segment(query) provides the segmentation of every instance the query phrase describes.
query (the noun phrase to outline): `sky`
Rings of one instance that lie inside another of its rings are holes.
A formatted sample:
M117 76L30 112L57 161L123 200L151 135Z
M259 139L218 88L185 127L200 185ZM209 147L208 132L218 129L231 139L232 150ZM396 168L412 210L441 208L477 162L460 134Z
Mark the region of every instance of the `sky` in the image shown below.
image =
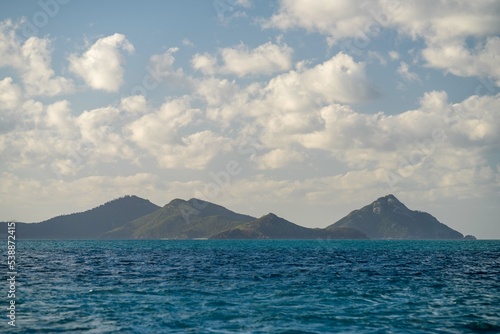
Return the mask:
M429 212L443 223L463 233L482 238L500 238L500 1L375 0L371 1L286 0L276 1L253 0L105 1L43 0L38 1L0 1L0 220L37 222L62 214L83 211L125 195L137 195L161 206L176 198L201 198L239 212L259 217L270 212L303 226L324 227L382 196L393 194L411 209Z

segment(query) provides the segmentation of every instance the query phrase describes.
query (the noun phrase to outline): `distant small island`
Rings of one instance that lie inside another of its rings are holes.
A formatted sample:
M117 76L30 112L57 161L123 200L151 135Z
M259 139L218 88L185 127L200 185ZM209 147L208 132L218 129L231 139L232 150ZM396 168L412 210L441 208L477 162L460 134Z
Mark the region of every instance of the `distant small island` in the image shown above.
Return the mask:
M17 223L17 236L21 239L194 239L454 239L475 240L474 236L465 236L442 223L428 213L410 210L392 194L380 198L368 205L352 212L343 218L325 228L305 228L270 213L259 218L234 212L219 205L194 198L189 200L175 199L161 208L145 199L135 196L127 196L113 200L88 211L60 216L38 223Z

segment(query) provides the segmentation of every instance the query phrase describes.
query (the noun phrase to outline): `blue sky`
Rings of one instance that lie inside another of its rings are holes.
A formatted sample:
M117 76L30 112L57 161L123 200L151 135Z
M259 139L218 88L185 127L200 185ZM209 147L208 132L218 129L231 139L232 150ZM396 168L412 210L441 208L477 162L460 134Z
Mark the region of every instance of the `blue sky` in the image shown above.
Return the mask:
M258 217L271 211L303 226L324 227L357 208L391 192L411 208L427 211L458 231L484 238L500 238L500 190L500 65L500 3L493 1L304 1L262 1L240 0L191 1L99 1L38 0L0 2L0 176L1 220L38 221L60 214L84 210L125 194L137 194L162 206L174 198L199 197Z

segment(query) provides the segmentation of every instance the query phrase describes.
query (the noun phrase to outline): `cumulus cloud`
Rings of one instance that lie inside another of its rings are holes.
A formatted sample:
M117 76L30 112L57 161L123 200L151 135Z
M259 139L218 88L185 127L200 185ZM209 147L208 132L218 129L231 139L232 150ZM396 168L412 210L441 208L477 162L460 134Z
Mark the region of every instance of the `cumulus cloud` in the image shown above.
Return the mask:
M70 55L68 59L70 64L69 69L84 80L87 85L93 89L97 89L112 92L117 92L123 81L124 70L122 65L124 60L122 55L122 51L129 53L134 53L134 46L126 39L125 35L116 33L113 35L98 39L92 46L80 56L74 54Z
M157 81L161 81L161 80L173 75L182 76L183 72L181 68L175 69L173 65L174 65L175 59L174 54L179 51L179 48L175 47L170 48L162 54L156 54L150 57L150 68L153 73L149 73L154 76Z
M18 26L11 21L13 20L6 20L4 21L0 21L0 66L10 66L16 68L20 68L23 66L22 45L17 38L16 33Z
M224 63L223 71L229 73L242 77L247 75L264 74L268 75L277 72L281 72L287 70L291 67L291 63L292 49L285 45L277 45L269 42L264 44L263 44L252 50L242 44L236 48L225 48L220 51L221 57Z
M372 86L366 75L364 63L357 63L350 56L340 53L326 61L313 67L285 73L271 79L267 85L253 92L256 97L251 98L246 108L249 114L255 116L257 121L267 133L265 137L266 142L280 145L282 140L288 141L283 136L287 137L310 132L324 127L324 119L318 114L321 107L334 103L353 103L370 100L376 97L378 93Z
M298 0L281 0L278 11L270 18L262 22L263 28L276 28L284 30L299 28L325 35L331 45L347 39L358 39L367 43L384 29L394 29L402 36L407 36L413 39L422 39L427 47L422 51L428 66L441 69L459 76L491 76L498 84L499 76L495 56L498 52L499 44L497 36L500 32L500 3L485 0L472 2L467 0L441 1L424 1L416 0L400 2L382 0L367 2L363 0L353 1L334 1L318 0L314 1ZM473 49L468 48L465 43L467 38L473 38L478 43ZM398 59L398 54L392 50L389 56L393 59ZM348 47L345 52L351 52Z
M209 130L206 130L183 136L180 142L172 145L161 145L161 149L155 153L161 167L166 168L172 168L203 169L207 167L208 163L214 159L218 155L231 149L230 141L226 138L217 134Z
M28 94L33 95L46 95L51 96L73 91L73 84L71 80L58 76L54 76L54 71L50 68L51 56L51 52L49 49L49 40L32 37L26 41L22 47L22 51L23 57L26 62L26 70L23 70L22 77L25 84L25 88Z
M262 141L268 147L275 147L263 155L252 157L258 169L265 170L288 167L292 164L304 161L306 154L319 150L330 153L334 159L348 166L349 172L341 168L330 170L332 175L325 178L308 178L300 181L294 178L278 180L258 176L237 182L226 190L228 197L257 193L269 195L269 200L281 202L292 199L307 199L313 202L333 196L340 190L353 194L362 190L376 195L383 189L387 191L417 191L430 196L464 198L494 194L500 186L500 171L487 152L497 152L500 148L500 117L497 112L500 105L500 96L473 96L459 103L450 103L446 93L433 91L427 93L422 97L419 108L396 115L377 114L373 115L358 113L348 106L337 104L325 106L320 115L324 123L323 128L306 133L280 137L282 142ZM306 150L285 148L300 144ZM308 157L308 162L313 165L318 162Z
M145 115L129 124L125 128L125 134L130 140L153 156L162 168L178 168L201 169L219 153L226 151L229 147L229 140L209 130L186 132L186 126L196 121L196 117L201 114L199 109L191 108L186 97L166 102L155 112Z
M138 114L145 113L148 109L147 102L144 96L142 95L137 95L133 96L129 96L124 98L120 101L120 108L121 108L126 111L134 114Z
M329 60L310 69L302 73L301 78L305 87L312 93L316 94L325 101L331 103L337 101L347 103L354 103L375 98L378 94L366 75L365 66L364 62L355 62L352 57L343 53L339 53Z
M293 50L286 45L280 45L269 42L250 50L246 45L242 44L233 48L223 48L219 50L219 55L222 61L222 65L218 65L217 57L207 54L197 54L193 57L191 62L194 69L199 70L206 74L211 75L216 73L231 74L241 77L252 75L269 75L290 69L292 64L292 56Z
M50 40L46 38L31 37L22 44L16 34L19 27L10 20L0 22L0 66L10 66L17 70L21 77L26 94L32 96L53 96L70 92L74 89L73 84L71 80L60 76L56 76L54 71L51 67L51 55L52 53Z
M463 42L453 43L448 43L440 45L434 45L423 50L423 55L425 59L430 67L439 68L458 76L465 77L473 76L490 77L495 81L496 85L500 87L500 69L498 65L498 56L500 53L500 37L492 37L487 39L484 45L479 46L472 50L468 49Z
M500 4L498 3L486 0L471 2L466 0L457 0L445 2L423 1L414 0L412 1L399 2L394 6L392 3L394 15L391 18L392 24L400 30L400 32L408 35L414 38L422 37L426 40L427 44L439 43L445 41L460 39L470 36L479 37L500 33L500 26L497 24L500 17ZM387 10L392 2L380 0L379 5L382 10Z
M365 37L365 28L370 21L373 20L367 12L361 10L362 1L337 1L319 0L315 1L299 0L281 0L278 12L269 19L263 22L263 28L278 28L284 30L296 28L303 28L311 32L318 32L328 36L329 43L333 44L340 39L348 37Z
M39 102L32 100L27 100L14 113L10 114L15 123L15 127L0 135L0 141L6 145L0 145L0 155L4 156L3 162L7 170L25 170L25 168L35 168L39 170L45 169L52 162L56 159L70 156L75 149L75 141L78 136L78 130L74 125L72 117L70 114L70 105L68 101L62 100L51 104L45 105Z
M7 77L0 81L0 110L11 110L16 108L20 105L21 101L21 91L18 85L14 84L11 77Z
M202 53L204 54L195 54L191 60L191 64L193 68L193 69L198 70L207 75L214 75L217 71L217 58L207 53Z
M209 119L217 122L225 129L230 123L234 127L242 126L241 131L248 133L254 133L262 128L264 132L261 138L269 147L276 148L290 140L288 137L311 132L324 127L324 121L321 116L319 110L326 105L333 103L354 103L368 101L378 97L378 92L372 85L366 74L364 62L355 62L349 55L339 53L322 63L309 67L305 65L276 76L271 79L266 83L253 83L242 88L233 81L210 78L196 81L194 86L197 94L207 103L206 114Z
M370 115L360 114L345 106L335 105L325 107L322 111L322 116L325 122L325 129L296 138L306 147L329 151L339 160L347 164L354 170L367 169L384 169L388 178L386 184L392 188L397 185L408 184L412 187L425 187L429 190L450 172L463 170L472 175L477 168L486 168L491 165L484 153L484 148L495 151L500 149L500 117L495 111L500 105L500 96L471 97L457 104L449 104L446 93L440 92L429 92L422 99L420 109L412 110L394 116L382 114Z
M344 38L365 37L378 30L372 26L380 28L395 27L403 34L408 35L414 38L421 37L425 38L428 43L470 36L485 36L498 33L500 29L498 22L500 5L487 0L471 2L466 0L458 0L443 2L411 0L413 1L396 2L383 0L368 2L362 0L352 1L336 1L318 0L314 1L300 0L282 0L277 13L262 23L265 28L277 28L285 30L295 28L301 28L326 35L332 43Z
M239 92L240 88L234 81L230 81L226 79L219 79L211 77L204 79L195 81L195 87L196 91L206 102L210 106L215 105L219 105L223 104L230 99L234 98Z

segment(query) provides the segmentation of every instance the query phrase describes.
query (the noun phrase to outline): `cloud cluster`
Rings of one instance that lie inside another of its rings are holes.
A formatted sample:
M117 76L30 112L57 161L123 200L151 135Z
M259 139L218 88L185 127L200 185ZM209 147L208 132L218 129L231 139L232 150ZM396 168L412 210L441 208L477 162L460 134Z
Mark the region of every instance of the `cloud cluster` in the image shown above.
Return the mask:
M275 16L261 22L265 28L291 29L300 28L325 35L333 48L344 40L374 38L384 29L395 31L402 37L418 40L414 62L407 61L404 51L369 50L365 61L347 51L337 52L321 60L294 60L294 49L283 42L269 42L253 47L243 43L208 53L198 50L188 61L191 68L178 68L174 65L180 50L176 46L151 56L145 66L148 74L142 83L145 92L167 80L186 82L181 94L158 99L144 95L123 96L114 102L84 110L68 96L59 96L76 91L73 80L56 74L51 63L51 40L34 36L21 43L16 34L17 25L10 21L0 22L0 67L10 67L15 73L0 79L0 199L23 201L24 192L57 193L61 199L77 189L91 194L102 188L102 201L129 192L166 201L163 196L207 197L204 181L229 161L236 161L241 172L224 185L218 196L230 199L252 198L263 203L320 202L331 203L333 198L351 198L362 192L373 198L387 191L405 191L431 198L486 196L499 193L500 185L500 113L500 94L480 96L478 92L460 101L451 102L446 92L429 90L408 110L392 115L382 111L370 114L361 112L360 105L378 98L381 94L370 75L369 67L375 58L381 66L394 66L395 74L410 82L424 83L417 67L423 65L462 77L490 77L500 87L500 75L496 59L500 51L498 5L481 1L374 1L281 1ZM135 48L125 35L117 33L99 39L66 59L69 72L82 80L91 89L115 93L120 91L126 69L124 55L133 53ZM243 6L251 6L250 1L238 1ZM165 92L158 89L152 96ZM217 202L222 198L207 198Z
M12 67L17 71L22 81L24 93L29 97L44 96L54 96L71 93L75 89L73 80L56 75L51 63L52 57L51 41L47 38L31 37L22 42L17 32L23 22L15 23L11 20L0 21L0 67ZM100 38L81 55L71 54L68 58L69 70L84 80L90 88L114 92L118 91L123 81L124 72L122 50L130 53L134 52L134 47L123 34L115 34L107 37Z
M31 37L23 43L17 35L19 24L15 24L10 20L0 22L0 67L7 66L14 68L19 74L23 83L26 94L30 96L53 96L71 92L74 88L71 80L60 76L56 76L51 64L51 42L46 38Z
M125 136L156 159L162 168L180 168L203 169L218 154L228 149L228 139L207 129L193 132L186 132L186 127L195 123L199 123L197 117L201 117L201 110L190 107L189 101L185 98L165 102L158 110L147 114L133 121L124 128Z
M427 46L421 52L428 65L461 76L490 76L498 85L500 78L495 60L498 53L498 35L500 31L500 3L484 0L477 1L457 0L442 2L413 0L409 1L393 1L381 0L369 2L363 0L351 1L336 1L318 0L314 1L298 0L281 0L278 12L268 19L262 21L263 28L277 28L283 30L302 28L308 31L321 33L327 37L329 44L333 45L347 39L367 41L376 36L383 30L394 29L402 36L407 36L413 39L422 39ZM472 50L465 45L468 38L477 41Z

